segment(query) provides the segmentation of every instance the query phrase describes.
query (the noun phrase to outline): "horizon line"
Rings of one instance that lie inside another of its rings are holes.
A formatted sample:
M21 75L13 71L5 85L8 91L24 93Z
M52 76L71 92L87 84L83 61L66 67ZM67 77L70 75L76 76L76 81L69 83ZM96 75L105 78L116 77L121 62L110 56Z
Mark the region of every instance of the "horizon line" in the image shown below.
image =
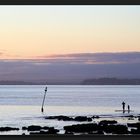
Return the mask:
M60 57L64 56L63 57L75 55L84 54L94 54L92 55L97 54L127 54L140 53L140 51L124 51L118 52L120 51L116 52L118 51L114 52L86 52L82 53L84 52L78 53L70 53L56 54L47 55L37 56L31 56L27 57L23 58L25 57L21 58L0 58L0 60L45 60L51 58Z

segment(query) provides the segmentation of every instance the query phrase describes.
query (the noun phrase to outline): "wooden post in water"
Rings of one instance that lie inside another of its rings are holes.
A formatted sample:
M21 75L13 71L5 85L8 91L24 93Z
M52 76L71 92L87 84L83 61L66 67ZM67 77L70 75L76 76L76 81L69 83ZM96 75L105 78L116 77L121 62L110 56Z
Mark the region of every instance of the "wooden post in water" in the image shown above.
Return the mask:
M43 99L41 111L43 114L44 111L43 106L44 108L45 96L46 98L47 86L45 89L45 93Z

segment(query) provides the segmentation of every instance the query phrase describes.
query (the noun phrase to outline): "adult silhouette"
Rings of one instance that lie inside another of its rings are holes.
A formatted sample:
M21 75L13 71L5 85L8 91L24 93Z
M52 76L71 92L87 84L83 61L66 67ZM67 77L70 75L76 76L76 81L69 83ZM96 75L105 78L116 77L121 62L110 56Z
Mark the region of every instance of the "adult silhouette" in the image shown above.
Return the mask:
M122 103L123 113L125 113L125 102L123 101Z
M130 111L130 105L128 105L128 114Z

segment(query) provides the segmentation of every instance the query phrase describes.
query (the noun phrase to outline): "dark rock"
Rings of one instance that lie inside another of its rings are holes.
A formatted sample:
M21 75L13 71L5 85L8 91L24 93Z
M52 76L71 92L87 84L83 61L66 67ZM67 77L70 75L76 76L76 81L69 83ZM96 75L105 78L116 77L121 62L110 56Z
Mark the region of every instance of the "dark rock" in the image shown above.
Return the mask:
M72 121L73 119L73 118L66 116L61 116L63 115L59 116L53 116L45 117L45 119L56 119L66 121Z
M87 121L90 122L92 121L92 118L87 118Z
M59 116L49 116L44 118L47 119L54 119L66 121L81 121L79 122L86 121L90 121L88 122L92 121L92 118L91 118L84 116L78 116L74 118L66 116L61 115Z
M89 135L96 134L96 132L88 132Z
M22 130L28 130L28 128L26 127L22 127Z
M19 128L6 127L0 127L0 131L8 131L17 130L18 132Z
M140 123L127 123L127 126L130 127L135 127L139 129L140 129Z
M27 127L22 127L22 130L35 131L40 131L42 129L47 130L51 127L44 126L44 127L32 125Z
M86 121L92 121L92 119L85 116L77 116L77 118L76 116L74 120L77 121L81 121L79 122Z
M66 130L68 132L80 132L78 133L83 132L88 132L97 131L98 129L98 125L93 123L89 123L91 124L80 124L68 126L64 126L64 130Z
M118 134L128 134L128 130L127 126L123 125L106 125L105 127L104 125L104 130L103 131L107 133Z
M100 130L96 131L98 132L94 132L90 133L90 132L87 134L93 134L96 135L94 134L100 135L104 135L104 132Z
M130 115L126 117L134 118L136 116Z
M140 134L140 129L131 129L130 134Z
M42 127L40 126L34 125L30 125L32 126L28 126L26 130L26 127L24 127L24 130L33 131L38 131L42 129ZM23 127L22 128L23 130Z
M104 131L105 133L105 129L106 130L108 125L106 124L98 124L98 130L100 131Z
M47 116L49 117L45 117L45 119L57 119L58 116Z
M100 125L94 124L95 123L85 124L80 124L68 126L64 126L64 130L67 132L65 132L66 134L71 132L80 133L96 134L104 134L104 132L114 134L127 134L129 133L128 130L127 126L123 125L119 125L107 124L106 122L104 123L100 123ZM115 120L114 122L110 122L112 123L116 123Z
M117 124L117 121L113 120L103 120L99 122L99 126L100 125L113 124Z
M59 130L55 129L53 128L55 127L51 127L50 129L49 127L49 131L48 129L47 134L57 134L58 131L59 133Z
M74 119L66 116L60 116L59 115L58 120L69 121L73 120Z
M46 127L42 127L42 129L47 130L51 127L44 126Z
M104 134L104 132L100 130L98 130L97 134Z

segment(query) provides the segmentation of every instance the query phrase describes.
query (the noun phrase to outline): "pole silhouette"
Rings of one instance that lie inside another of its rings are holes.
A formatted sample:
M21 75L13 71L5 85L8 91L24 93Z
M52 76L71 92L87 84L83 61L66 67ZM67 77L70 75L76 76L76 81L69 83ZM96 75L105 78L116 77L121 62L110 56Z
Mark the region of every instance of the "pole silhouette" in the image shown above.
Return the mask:
M44 107L43 109L45 100L47 89L47 88L46 86L45 91L42 104L41 112L43 113L44 111Z

